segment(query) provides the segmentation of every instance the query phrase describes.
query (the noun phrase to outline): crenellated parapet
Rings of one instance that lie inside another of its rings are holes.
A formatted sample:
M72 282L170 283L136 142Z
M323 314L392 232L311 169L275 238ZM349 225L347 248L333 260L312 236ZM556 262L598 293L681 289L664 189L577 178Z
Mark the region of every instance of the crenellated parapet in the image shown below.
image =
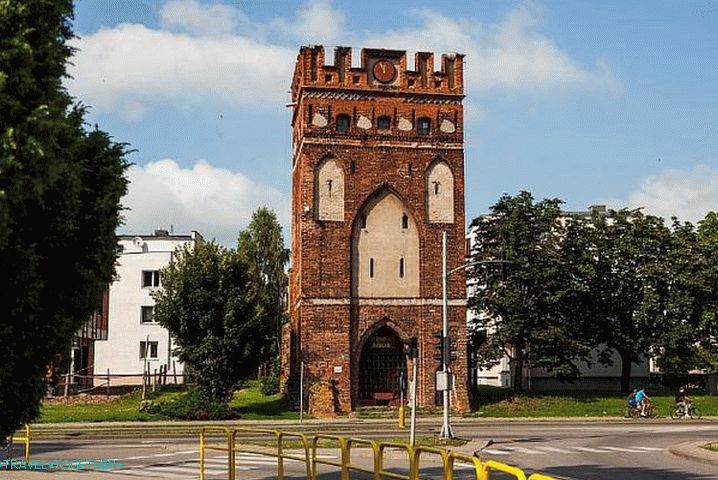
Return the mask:
M416 52L414 62L415 70L409 70L406 51L400 50L374 49L365 48L361 50L361 66L352 68L352 49L348 47L335 47L332 58L327 58L324 46L303 46L299 51L292 84L292 101L295 102L302 87L374 90L395 90L400 89L408 92L463 95L463 61L464 55L456 53L442 54L439 63L439 70L435 70L435 58L432 52Z

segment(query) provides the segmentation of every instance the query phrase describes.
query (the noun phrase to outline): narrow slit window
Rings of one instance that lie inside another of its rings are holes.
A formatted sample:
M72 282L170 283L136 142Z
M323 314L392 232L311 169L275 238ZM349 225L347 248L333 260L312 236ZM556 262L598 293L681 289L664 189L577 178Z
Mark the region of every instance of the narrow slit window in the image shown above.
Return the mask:
M408 172L409 176L412 176L413 174L413 164L410 162L408 165Z
M408 229L408 216L405 214L403 214L402 219L402 229Z
M400 258L399 265L399 274L400 278L404 278L404 258Z
M337 131L344 133L348 132L349 131L350 123L350 117L347 115L338 115L336 123Z
M434 183L433 181L434 189L434 193L435 195L439 195L440 189L440 182L436 181Z
M329 196L331 196L332 190L332 180L330 179L328 180L327 181L327 187Z
M356 171L356 165L355 161L351 161L350 166L350 171L351 173L355 173Z
M374 259L372 258L370 258L369 267L369 274L370 278L374 278Z

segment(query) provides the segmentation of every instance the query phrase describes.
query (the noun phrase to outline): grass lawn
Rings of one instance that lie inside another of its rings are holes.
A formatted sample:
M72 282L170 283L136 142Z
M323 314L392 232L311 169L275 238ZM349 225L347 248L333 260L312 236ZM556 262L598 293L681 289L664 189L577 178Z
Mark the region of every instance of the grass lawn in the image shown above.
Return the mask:
M718 452L718 443L711 443L713 444L708 444L703 446L703 448L704 448L711 451Z
M68 404L58 403L43 405L38 423L87 422L169 420L167 416L160 414L151 414L139 411L141 400L141 391L135 392L105 401L82 402L78 400ZM291 419L298 418L298 412L291 411L289 404L282 394L266 396L261 393L259 382L250 380L245 387L235 393L229 405L232 410L241 419ZM168 390L157 395L151 399L156 402L165 402L181 396L185 392Z
M479 390L474 411L470 416L489 417L615 417L623 416L626 411L626 399L622 395L597 392L563 392L529 393L516 397L504 389L482 386ZM659 416L668 418L675 404L673 394L661 393L651 394L649 389L649 396L652 400ZM689 395L695 404L701 411L704 416L718 416L718 396Z

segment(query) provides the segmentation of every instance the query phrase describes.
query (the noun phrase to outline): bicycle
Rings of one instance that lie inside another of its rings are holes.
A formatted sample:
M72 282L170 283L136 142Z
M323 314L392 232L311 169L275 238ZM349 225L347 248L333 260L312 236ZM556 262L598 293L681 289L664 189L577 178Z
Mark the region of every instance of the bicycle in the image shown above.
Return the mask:
M691 403L677 407L671 411L671 418L675 420L688 416L692 419L698 420L702 417L702 413L700 411L696 406Z
M645 408L645 416L641 416L641 407L637 405L635 406L628 406L626 413L625 418L654 418L658 416L656 411L652 403L648 403Z

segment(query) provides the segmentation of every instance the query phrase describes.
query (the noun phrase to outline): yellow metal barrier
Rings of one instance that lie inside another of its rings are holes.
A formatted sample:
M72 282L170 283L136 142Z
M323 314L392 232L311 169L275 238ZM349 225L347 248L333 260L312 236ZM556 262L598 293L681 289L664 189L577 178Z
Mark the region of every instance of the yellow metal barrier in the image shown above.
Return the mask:
M450 453L447 449L432 447L420 446L414 448L415 454L414 463L414 478L418 479L420 475L420 461L423 454L429 454L437 456L441 459L444 476L445 480L447 474L450 470L451 463L450 458Z
M472 466L473 466L476 478L480 479L483 471L481 462L479 458L475 456L456 452L451 452L449 455L449 468L445 472L444 480L453 480L453 474L456 463L460 461Z
M346 439L346 460L347 470L372 474L374 479L375 480L381 480L380 470L381 472L380 448L380 444L372 440L358 439L351 439ZM354 445L364 445L371 448L373 456L373 468L369 469L356 465L352 464L351 457L351 450Z
M25 461L28 462L30 461L30 446L31 432L29 424L25 424L24 430L25 432L25 436L17 436L13 435L11 439L14 442L23 442L25 445Z
M375 461L375 470L378 474L378 478L382 479L386 477L401 480L413 480L417 478L416 453L416 449L411 445L393 442L382 442L378 444L378 467ZM409 474L407 475L391 472L384 469L384 453L387 448L397 449L406 451L407 453L409 464Z
M217 426L202 428L200 434L200 480L204 480L205 450L214 450L227 452L228 464L228 480L235 480L236 467L235 462L235 453L240 452L264 455L277 459L277 480L284 480L284 460L292 460L304 463L308 480L316 480L318 476L317 465L327 465L340 468L340 480L350 480L350 472L359 472L371 475L376 480L387 478L399 480L419 480L421 471L421 460L429 455L439 457L444 480L453 480L455 467L460 461L472 467L477 480L490 480L492 471L508 474L519 480L557 480L551 477L536 473L527 478L524 472L519 468L491 460L482 463L478 457L434 447L414 447L406 444L394 442L381 442L330 435L314 435L310 436L300 433L276 430L241 427L230 428ZM408 473L403 473L385 470L385 454L388 449L396 449L406 452L408 463ZM237 433L267 435L273 438L275 445L269 449L258 446L250 447L237 444ZM340 457L338 461L321 458L318 454L318 445L321 440L337 441ZM371 468L352 463L352 449L358 447L367 447L371 449L374 463ZM290 439L299 439L304 455L285 451L285 442ZM225 444L209 443L209 437L223 436ZM29 459L29 426L26 436L28 440L26 454Z
M478 480L490 480L492 470L498 471L514 476L518 480L527 480L525 475L523 471L516 467L493 461L489 459L489 461L482 463L482 469L481 476L478 477Z
M216 450L228 452L228 474L230 479L234 479L234 451L233 434L229 428L216 426L216 427L209 426L211 427L203 427L200 432L199 466L200 472L200 480L204 480L205 450ZM223 433L226 441L226 445L214 444L207 444L207 433Z

